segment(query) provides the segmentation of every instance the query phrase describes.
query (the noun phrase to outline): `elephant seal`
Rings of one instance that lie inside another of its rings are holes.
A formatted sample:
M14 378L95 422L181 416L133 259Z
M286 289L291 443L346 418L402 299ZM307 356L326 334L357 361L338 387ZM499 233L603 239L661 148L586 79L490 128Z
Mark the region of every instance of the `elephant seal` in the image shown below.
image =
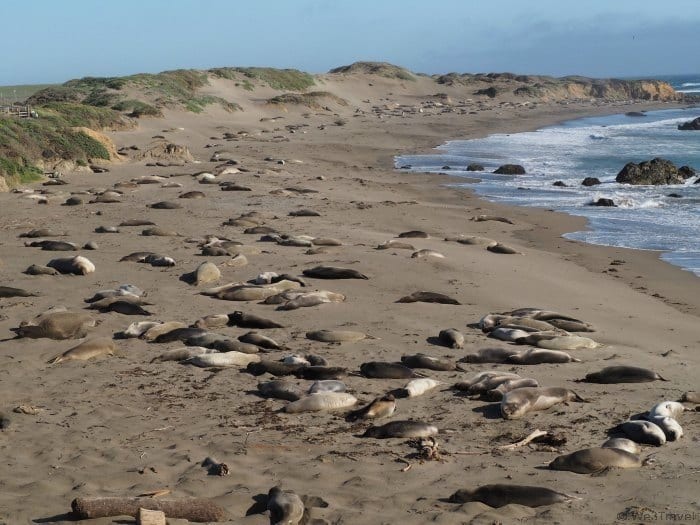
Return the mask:
M434 250L428 249L422 249L412 253L411 258L417 258L415 259L426 258L431 257L444 259L445 255L441 253Z
M275 376L285 376L292 375L300 369L308 365L292 364L286 364L278 361L260 360L261 361L251 363L246 367L246 371L254 376L258 376L269 373Z
M666 443L666 437L663 429L653 422L640 420L627 421L615 427L615 430L619 430L632 440L638 443L656 446L660 446Z
M459 360L459 362L472 363L506 363L509 357L515 353L513 349L509 348L497 348L489 348L479 349L476 353L468 354L466 356Z
M487 390L482 394L484 398L490 401L501 401L506 393L519 388L530 387L536 387L540 386L537 380L530 378L519 378L515 379L508 379L497 386L497 387Z
M430 378L418 378L410 381L401 389L399 389L400 393L400 397L417 397L435 388L441 384L441 382Z
M39 247L45 251L76 251L78 247L74 243L65 241L47 240L43 240L41 241L36 241L28 243L29 244L25 243L25 246L32 247Z
M462 305L459 301L441 293L426 291L418 291L409 295L402 297L395 302L400 303L406 303L421 302L455 305Z
M40 295L37 293L28 291L23 289L5 286L0 286L0 298L25 297L35 297Z
M346 421L351 422L366 419L373 419L389 417L395 413L396 403L395 397L391 394L387 394L377 398L367 405L357 410L355 410L347 414Z
M399 420L390 422L380 426L372 426L366 430L362 437L368 437L380 439L395 438L420 438L432 436L438 434L438 428L433 425L419 421L407 420Z
M354 269L329 266L319 266L309 269L303 270L303 275L310 277L325 279L361 279L366 280L370 278Z
M321 342L330 343L357 342L366 339L367 335L361 332L337 330L317 330L317 331L306 332L306 337L309 339Z
M460 489L449 497L448 501L454 503L480 502L494 508L499 508L511 504L516 504L531 507L537 507L572 501L579 498L543 487L505 484L482 485L475 489Z
M290 401L296 401L302 397L302 394L299 388L294 384L288 381L282 380L274 380L258 383L258 390L262 396Z
M685 402L694 403L700 403L700 393L698 392L690 391L684 393L681 399L681 401Z
M305 505L299 496L293 492L289 491L284 491L279 487L275 486L268 491L267 508L269 512L271 525L299 525L304 518L305 512Z
M73 360L78 360L82 361L104 355L113 355L116 349L114 342L111 338L101 337L93 339L87 340L54 357L49 362L49 364L57 364Z
M429 234L423 231L415 230L411 230L413 231L408 231L400 233L397 237L400 238L422 238L426 239L429 238Z
M325 392L345 392L347 389L346 385L342 381L336 380L317 380L310 386L307 393L309 394Z
M284 328L284 326L271 320L267 319L251 314L247 314L240 311L236 311L233 313L228 315L228 326L235 326L243 328L265 329L280 328Z
M154 209L168 209L166 210L175 209L180 209L183 207L179 204L174 202L168 201L160 201L149 205L148 207Z
M501 414L504 419L517 419L523 417L527 412L545 410L557 404L570 401L587 402L573 391L564 388L556 387L525 387L512 390L504 395L500 406Z
M662 430L668 442L679 440L683 435L683 430L679 423L674 418L666 416L659 416L648 419Z
M238 337L238 341L245 343L252 344L261 348L273 350L280 350L284 349L284 347L272 339L256 332L252 331L244 334Z
M197 355L183 361L182 364L191 364L202 368L217 367L215 368L234 367L243 367L247 366L251 363L255 363L260 361L260 356L256 354L249 354L233 351L222 353L213 353Z
M586 375L584 381L594 383L608 384L619 383L631 383L650 382L656 380L668 381L657 373L650 370L638 367L623 365L606 367L598 372L592 373Z
M415 251L415 247L411 244L391 239L380 244L376 248L377 250L394 249L403 249Z
M569 471L582 474L600 474L612 468L638 468L648 463L648 460L642 461L639 456L618 448L591 448L579 450L575 452L557 457L548 465L551 470Z
M454 389L467 392L469 395L482 394L492 390L509 381L518 379L522 379L518 374L505 372L492 371L480 374L469 380L460 382L454 385Z
M201 333L203 330L193 332L190 328L189 330L184 323L177 321L166 321L168 322L157 323L145 330L140 337L148 342L162 342L183 341L195 333ZM183 333L186 328L187 330Z
M497 243L492 245L487 245L486 249L490 252L498 254L518 254L522 255L522 253L511 247L501 243Z
M155 223L149 220L141 219L130 219L121 222L118 226L123 227L144 226L148 226L152 225L155 226Z
M320 393L310 394L299 399L285 406L284 411L288 413L313 412L318 411L342 409L355 405L358 400L352 395L345 392L322 392Z
M319 380L338 380L346 377L348 373L347 369L342 367L318 366L310 365L312 366L305 366L294 372L294 375L303 379L316 381Z
M401 357L401 361L404 365L414 369L416 368L427 369L437 371L452 371L458 369L455 363L451 361L434 357L419 353L414 355L404 356Z
M345 301L346 297L345 295L325 290L320 291L296 293L294 297L280 305L277 309L280 310L292 310L304 307L311 307L322 304L334 302L338 303Z
M144 236L172 237L180 236L180 234L174 230L170 230L158 227L153 227L142 230L141 235Z
M219 352L217 350L195 346L190 346L188 347L178 348L167 351L152 359L150 363L174 361L183 361L199 355Z
M59 275L59 272L54 268L32 264L24 272L25 274L30 275Z
M194 285L198 286L204 284L217 281L221 278L221 273L218 267L214 263L206 261L202 263L192 272L191 279Z
M360 369L361 374L368 378L378 378L383 379L387 378L392 379L403 379L417 377L415 372L410 368L400 363L380 362L374 361L361 364Z
M439 332L438 339L443 345L453 349L462 349L465 341L464 335L458 330L453 328L445 329Z
M508 342L518 342L527 338L531 333L527 331L519 328L513 328L497 327L489 332L488 336L495 339Z
M30 322L22 322L19 327L12 329L18 338L24 337L31 338L45 338L61 340L64 339L78 339L86 336L89 328L96 326L96 320L88 314L63 311L54 311L42 315Z
M136 338L140 337L148 331L149 329L162 324L160 321L141 321L131 323L127 328L122 331L115 334L115 338L122 339L132 338Z
M604 442L601 446L601 448L612 448L624 450L632 454L639 454L641 451L641 447L635 442L629 439L625 438L610 438Z
M450 242L456 242L465 245L472 245L487 246L496 245L498 242L492 239L478 236L454 235L456 236L449 236L444 238L445 241Z
M571 335L561 335L557 333L546 333L536 333L514 340L518 344L533 344L540 348L554 350L560 350L564 351L568 350L589 349L598 348L602 345L591 339L586 337Z
M95 266L88 258L81 256L77 256L70 258L61 258L50 260L47 267L56 269L59 273L65 274L86 275L95 272Z
M516 353L508 357L506 362L510 363L526 365L534 365L548 363L558 363L581 362L581 360L573 357L565 352L554 350L549 350L537 348L534 348Z
M656 404L649 412L647 417L651 419L658 417L665 417L678 418L685 411L690 411L686 407L679 402L669 401L663 401L663 402Z

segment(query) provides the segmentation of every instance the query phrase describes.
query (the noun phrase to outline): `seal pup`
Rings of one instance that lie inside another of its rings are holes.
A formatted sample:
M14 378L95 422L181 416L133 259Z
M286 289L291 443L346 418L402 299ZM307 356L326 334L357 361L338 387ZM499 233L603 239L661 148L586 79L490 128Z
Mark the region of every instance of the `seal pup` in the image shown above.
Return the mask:
M410 381L401 389L399 389L400 397L418 397L442 384L441 382L430 378L418 378Z
M601 448L614 448L624 450L632 454L639 454L641 451L641 447L635 442L629 439L625 438L610 438L601 445Z
M300 389L294 384L285 380L273 380L264 382L258 383L257 387L259 392L263 397L267 397L290 401L298 401L302 396Z
M337 330L318 330L314 331L306 332L306 338L312 340L328 343L357 342L363 340L369 336L361 332Z
M294 296L279 306L277 309L287 311L297 309L303 307L311 307L327 303L334 303L344 302L346 298L346 295L325 290L313 292L298 292L300 293L291 292Z
M181 330L187 328L184 323L177 321L168 321L166 322L158 322L145 330L139 337L149 342L155 341L166 342L181 340L177 337L167 340L167 336L172 332L174 337L181 335L175 330Z
M88 333L88 329L96 326L97 322L93 317L87 314L64 311L54 311L43 314L29 322L25 321L21 323L19 327L11 329L16 333L17 338L27 337L28 338L45 338L61 340L64 339L76 339L85 337Z
M620 424L613 430L618 430L622 432L629 438L638 443L656 446L660 446L666 443L666 436L662 428L655 423L650 421L638 420L632 420Z
M228 315L228 325L244 328L263 329L284 328L284 326L271 320L260 317L253 314L247 314L240 311L236 311L233 313Z
M154 209L166 210L177 209L181 209L182 207L181 205L175 202L167 201L160 201L149 205L148 207Z
M421 438L435 436L438 432L438 428L433 425L419 421L409 420L399 420L390 422L380 426L372 426L367 429L361 437L368 437L380 439L395 438Z
M449 497L448 502L455 503L479 502L494 508L499 508L510 504L514 504L532 507L537 507L567 502L580 498L552 490L544 487L504 484L482 485L475 489L460 489Z
M116 349L114 342L111 338L103 337L99 337L93 339L87 340L54 357L47 362L50 364L57 364L68 361L75 360L84 361L96 357L104 355L113 355Z
M360 369L361 374L367 378L394 379L402 379L420 377L410 368L400 363L382 362L374 361L361 364Z
M198 328L206 329L207 328L222 328L227 326L229 318L228 319L228 314L211 314L203 317L196 321L192 326Z
M450 236L443 238L447 242L456 242L465 245L470 245L489 246L497 244L497 241L492 239L478 236L473 236L457 235L455 236Z
M533 348L513 354L507 358L507 362L510 363L526 365L534 365L548 363L560 363L581 362L581 360L573 357L566 352L555 350L549 350L537 348Z
M488 336L495 339L504 341L509 342L517 342L526 338L531 334L523 329L510 328L498 327L489 332Z
M650 370L638 367L622 365L606 367L598 372L586 374L584 381L587 382L604 384L623 383L632 383L649 382L657 380L668 381L657 373Z
M214 263L206 261L202 263L192 272L186 276L186 279L196 286L217 281L221 278L221 273L218 267Z
M370 278L356 270L347 268L328 266L316 266L314 268L303 270L303 275L316 278L325 279L361 279L366 280Z
M418 291L400 298L395 303L407 303L420 302L444 304L457 305L462 305L459 301L441 293L426 291Z
M524 254L511 247L498 242L495 244L487 245L486 249L490 252L498 254L517 254L522 255Z
M153 227L142 230L141 235L144 236L172 237L180 236L180 234L174 230L170 230L158 227Z
M97 309L102 313L113 312L125 315L138 315L149 316L153 314L146 310L139 304L135 302L116 298L109 298L117 300L111 300L107 303L99 304L96 302L91 305L90 308Z
M658 417L665 417L678 418L684 411L688 411L690 410L679 402L669 401L663 401L653 406L648 413L648 418L652 419Z
M413 368L420 368L438 371L450 371L457 370L457 365L453 362L449 360L441 359L419 353L414 355L402 356L400 361L406 366Z
M305 509L304 503L298 495L290 491L283 491L280 487L276 486L268 491L267 507L270 517L270 525L299 525L304 517Z
M459 330L452 328L440 330L438 337L439 342L445 346L454 349L459 349L463 348L465 340L464 336Z
M527 412L545 410L557 404L572 401L587 402L573 391L564 388L556 387L525 387L512 390L504 395L500 406L501 414L504 419L517 419L523 417Z
M290 403L283 408L286 413L314 412L318 411L333 410L345 408L355 405L358 400L352 395L346 392L320 392L305 396L296 401Z
M482 394L498 387L502 384L508 381L522 378L517 374L508 372L492 371L479 373L469 380L460 382L454 385L454 389L466 392L471 395L478 394Z
M696 403L700 403L700 393L692 391L688 391L690 392L685 392L681 398L682 403L683 402Z
M349 422L365 419L375 419L393 416L396 408L396 401L394 395L390 394L387 394L383 396L376 398L366 406L348 413L345 419Z
M347 376L348 372L346 368L340 367L334 367L322 365L312 365L310 366L305 366L294 372L294 374L298 377L309 380L338 380Z
M88 258L81 256L76 256L71 258L60 258L51 260L47 265L47 267L56 269L59 272L63 274L86 275L95 272L95 266Z
M259 376L268 373L276 377L293 375L294 373L307 365L299 364L287 364L277 361L261 360L258 362L251 362L246 368L247 372L255 376Z
M604 448L592 448L579 450L569 454L559 456L549 463L549 468L553 470L568 471L583 474L601 474L612 468L638 468L650 462L648 458L644 461L637 455L622 449L614 448Z

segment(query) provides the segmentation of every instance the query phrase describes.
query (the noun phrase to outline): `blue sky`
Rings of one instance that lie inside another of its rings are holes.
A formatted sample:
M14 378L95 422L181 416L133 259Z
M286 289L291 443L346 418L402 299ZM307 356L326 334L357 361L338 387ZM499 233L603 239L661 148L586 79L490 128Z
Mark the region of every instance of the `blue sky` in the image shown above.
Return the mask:
M575 74L600 77L700 73L700 39L696 38L700 14L700 0L675 0L668 2L633 0L335 0L0 0L4 53L0 73L0 85L57 82L84 76L113 76L170 69L252 65L295 68L318 73L359 60L384 60L424 73L509 71L519 73L562 75Z

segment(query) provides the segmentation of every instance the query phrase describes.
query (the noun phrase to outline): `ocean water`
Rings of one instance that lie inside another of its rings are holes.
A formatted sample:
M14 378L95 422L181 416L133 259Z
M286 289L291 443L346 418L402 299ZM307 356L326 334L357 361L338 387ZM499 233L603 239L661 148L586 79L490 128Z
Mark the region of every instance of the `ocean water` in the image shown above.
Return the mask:
M580 119L530 132L511 134L497 134L482 139L450 141L438 147L440 154L399 156L395 160L396 168L411 165L410 172L444 172L444 166L450 166L449 174L482 179L478 184L464 184L486 199L506 204L548 208L587 218L589 230L569 233L564 237L594 244L661 251L663 260L700 275L700 184L698 175L679 185L657 186L632 186L615 183L615 176L627 162L639 162L656 157L668 158L678 166L689 165L700 175L700 131L678 131L677 124L700 116L700 107L647 112L644 116L615 115ZM504 163L522 164L528 173L521 176L496 175L491 172ZM700 76L674 77L675 85L700 90ZM611 198L618 207L597 207L588 205L600 198ZM580 183L586 177L597 177L603 184L584 188ZM475 162L485 166L484 172L466 172L466 165ZM563 181L568 187L552 186L555 181Z

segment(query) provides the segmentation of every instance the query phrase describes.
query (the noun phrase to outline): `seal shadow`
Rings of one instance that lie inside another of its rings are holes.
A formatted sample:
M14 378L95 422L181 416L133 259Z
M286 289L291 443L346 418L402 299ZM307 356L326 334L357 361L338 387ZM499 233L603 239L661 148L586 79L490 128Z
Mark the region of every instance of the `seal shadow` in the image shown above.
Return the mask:
M73 522L82 521L76 517L72 512L67 512L69 513L65 513L43 518L32 519L32 522L40 524L43 523Z
M194 272L188 272L184 274L182 274L179 278L179 280L186 283L186 284L193 285L196 283L196 279L195 274Z
M442 342L441 342L439 338L434 336L431 336L426 338L426 342L432 345L439 346L445 348L451 348L450 346L446 345Z
M473 408L472 411L477 413L481 413L486 419L502 419L500 408L500 403L493 403L481 406Z
M258 494L252 497L254 503L248 508L245 515L248 516L256 514L261 514L267 511L268 495L266 494Z

